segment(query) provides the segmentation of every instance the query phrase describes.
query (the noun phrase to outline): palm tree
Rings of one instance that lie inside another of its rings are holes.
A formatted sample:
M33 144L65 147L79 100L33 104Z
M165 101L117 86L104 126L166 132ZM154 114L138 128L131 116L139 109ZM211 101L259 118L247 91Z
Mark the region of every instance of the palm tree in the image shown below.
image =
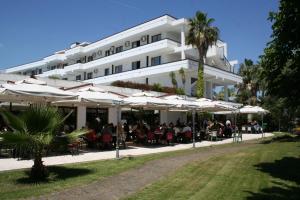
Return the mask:
M177 83L176 76L175 72L171 71L173 72L170 72L169 76L170 76L171 81L174 88L177 88Z
M199 56L198 75L197 85L197 89L196 93L198 98L203 97L204 93L204 80L203 73L204 59L206 56L209 47L216 43L219 37L219 31L217 27L214 27L210 25L214 22L214 18L207 18L207 14L197 11L195 17L189 19L189 24L190 28L187 37L187 43L196 47L198 51Z
M260 80L260 74L262 70L260 64L254 64L252 60L248 59L244 59L244 63L241 64L239 69L239 73L243 78L243 83L237 85L238 90L238 94L237 96L240 103L255 105L257 104L258 96L258 92L262 90L263 88L263 82L261 78Z
M64 117L58 112L57 108L46 106L39 106L35 105L37 106L32 106L25 112L19 116L16 116L10 112L5 110L1 110L1 114L3 118L8 125L11 131L1 133L0 138L1 143L5 144L24 151L29 151L34 159L34 164L31 170L31 178L43 178L47 177L48 173L47 169L43 164L42 158L46 149L50 146L58 130L62 124L69 115ZM76 131L67 135L72 139L84 133L84 131Z

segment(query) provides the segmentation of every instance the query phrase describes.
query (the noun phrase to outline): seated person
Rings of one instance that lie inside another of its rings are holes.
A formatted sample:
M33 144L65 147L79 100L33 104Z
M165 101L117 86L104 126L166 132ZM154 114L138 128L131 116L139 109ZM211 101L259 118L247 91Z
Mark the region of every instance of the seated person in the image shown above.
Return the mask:
M191 127L186 124L185 125L182 130L182 134L183 133L190 131L191 131Z

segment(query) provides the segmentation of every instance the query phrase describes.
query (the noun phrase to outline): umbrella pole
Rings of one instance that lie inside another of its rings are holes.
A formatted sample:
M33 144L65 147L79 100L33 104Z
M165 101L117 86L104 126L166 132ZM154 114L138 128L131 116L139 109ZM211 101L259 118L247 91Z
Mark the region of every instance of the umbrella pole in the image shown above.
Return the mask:
M120 107L119 105L115 108L117 108L117 124L116 128L117 126L116 131L116 159L119 159L120 158L119 151L119 119L120 111Z
M261 127L262 134L262 138L264 138L263 123L263 113L262 115L262 129Z
M195 111L193 108L192 113L192 119L193 133L193 148L195 148Z

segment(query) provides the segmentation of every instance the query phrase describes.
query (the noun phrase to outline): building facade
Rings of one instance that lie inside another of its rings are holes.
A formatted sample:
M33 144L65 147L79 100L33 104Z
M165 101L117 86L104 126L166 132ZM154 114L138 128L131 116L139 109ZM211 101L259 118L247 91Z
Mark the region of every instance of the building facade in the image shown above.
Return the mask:
M177 82L179 88L183 88L187 95L191 95L195 93L196 83L197 80L198 56L197 50L190 45L187 45L185 39L189 29L188 20L183 18L178 19L168 15L164 15L92 43L86 42L77 42L73 44L67 49L59 51L38 61L6 69L5 72L10 73L26 75L35 75L39 77L56 77L64 80L79 81L105 85L109 85L115 81L128 81L153 85L153 84L158 83L163 86L173 87L170 73L174 71ZM234 73L234 69L233 65L237 63L236 61L229 62L227 59L227 44L219 40L215 45L209 48L205 62L204 70L205 90L205 97L209 98L213 98L213 88L216 86L222 86L226 87L242 82L242 78ZM179 71L180 69L184 70L184 79ZM227 92L225 92L225 101L228 97Z

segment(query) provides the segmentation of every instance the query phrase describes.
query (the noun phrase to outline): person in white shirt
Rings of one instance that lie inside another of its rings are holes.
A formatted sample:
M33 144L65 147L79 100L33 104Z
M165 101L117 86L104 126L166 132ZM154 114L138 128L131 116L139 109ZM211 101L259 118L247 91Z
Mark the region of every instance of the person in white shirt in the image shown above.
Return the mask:
M186 124L182 131L184 133L190 131L191 131L191 127L190 127L187 125Z
M227 120L226 123L227 128L229 126L231 126L231 124L230 120Z

